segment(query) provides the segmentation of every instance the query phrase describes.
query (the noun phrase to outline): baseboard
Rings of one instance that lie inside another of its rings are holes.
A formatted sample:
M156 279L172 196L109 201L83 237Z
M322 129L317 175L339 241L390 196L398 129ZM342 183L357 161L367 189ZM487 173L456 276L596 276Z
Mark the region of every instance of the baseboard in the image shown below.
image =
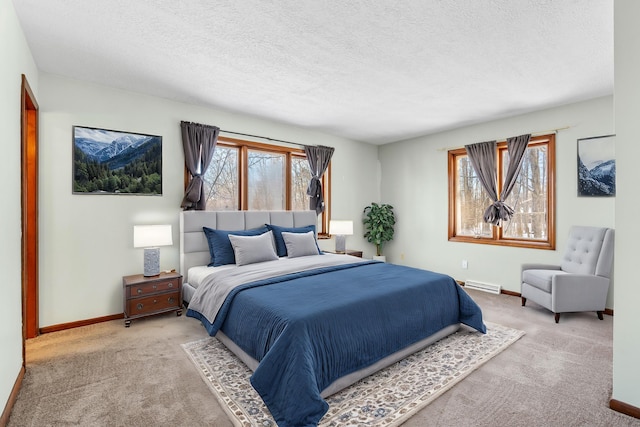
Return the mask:
M521 297L521 294L517 292L501 289L501 294L503 294L516 297ZM614 315L614 311L613 309L605 308L604 313L605 314L612 316ZM464 281L456 280L458 284L464 287L465 286L465 282Z
M62 324L52 325L38 329L41 334L49 333L84 326L114 320L123 319L125 314L121 313L108 316L101 317L72 322Z
M108 321L121 319L124 318L124 313L89 319L44 327L39 329L40 334L49 333L89 325ZM500 294L505 294L510 296L521 297L520 293L515 292L502 289ZM605 309L604 313L613 316L613 309ZM465 285L464 281L457 280L456 282L461 286ZM1 423L0 427L2 427Z
M500 294L504 294L506 295L520 297L520 293L515 292L502 289L500 290ZM457 282L460 286L464 287L465 286L465 282L463 281L457 280Z
M502 289L504 290L501 290L501 294L505 294L510 296L521 297L521 294L516 292L506 290Z
M620 401L615 399L610 399L609 405L612 410L619 412L632 417L640 419L640 408L634 406Z
M0 417L0 427L5 427L8 423L11 411L14 405L20 390L21 386L25 373L25 368L23 364L20 369L18 375L1 416Z

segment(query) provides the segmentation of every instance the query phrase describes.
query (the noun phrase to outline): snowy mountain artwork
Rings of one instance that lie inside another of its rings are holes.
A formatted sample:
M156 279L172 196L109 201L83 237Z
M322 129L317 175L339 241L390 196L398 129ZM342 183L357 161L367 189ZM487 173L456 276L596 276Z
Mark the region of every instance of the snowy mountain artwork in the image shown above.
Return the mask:
M615 196L616 192L616 171L614 139L615 135L602 136L580 139L578 139L578 196Z
M79 126L73 126L73 194L119 194L162 195L162 136L150 135Z

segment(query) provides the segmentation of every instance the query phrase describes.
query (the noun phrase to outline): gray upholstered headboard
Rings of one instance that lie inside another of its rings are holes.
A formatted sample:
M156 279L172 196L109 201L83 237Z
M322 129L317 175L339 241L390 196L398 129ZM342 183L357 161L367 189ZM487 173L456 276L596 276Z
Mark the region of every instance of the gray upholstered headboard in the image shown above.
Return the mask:
M317 225L317 216L315 211L181 211L180 216L180 272L184 277L183 281L188 282L188 271L190 267L206 265L210 262L210 256L208 243L203 231L203 225L213 229L230 230L241 230L259 227L265 224L271 224L286 227L300 227L310 225Z

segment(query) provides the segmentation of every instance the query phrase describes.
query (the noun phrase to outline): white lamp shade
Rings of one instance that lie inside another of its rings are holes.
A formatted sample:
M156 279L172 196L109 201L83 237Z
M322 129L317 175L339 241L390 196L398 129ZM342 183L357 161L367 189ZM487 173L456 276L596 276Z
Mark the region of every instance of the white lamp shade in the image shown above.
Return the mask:
M173 244L172 239L172 225L140 225L138 226L134 226L134 247L139 248L144 248L162 246L168 246Z
M343 220L331 220L329 227L330 229L328 233L338 235L353 235L353 221Z

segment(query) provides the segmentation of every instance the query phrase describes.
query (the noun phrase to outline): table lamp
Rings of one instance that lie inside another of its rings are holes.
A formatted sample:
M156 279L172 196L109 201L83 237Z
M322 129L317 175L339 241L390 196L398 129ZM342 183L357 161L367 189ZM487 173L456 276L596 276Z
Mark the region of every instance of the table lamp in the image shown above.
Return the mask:
M330 220L329 231L330 235L335 235L335 252L340 253L346 253L346 235L353 235L353 221L343 220Z
M160 275L160 251L159 246L165 246L172 245L172 229L171 225L139 225L134 227L134 248L144 248L144 277Z

